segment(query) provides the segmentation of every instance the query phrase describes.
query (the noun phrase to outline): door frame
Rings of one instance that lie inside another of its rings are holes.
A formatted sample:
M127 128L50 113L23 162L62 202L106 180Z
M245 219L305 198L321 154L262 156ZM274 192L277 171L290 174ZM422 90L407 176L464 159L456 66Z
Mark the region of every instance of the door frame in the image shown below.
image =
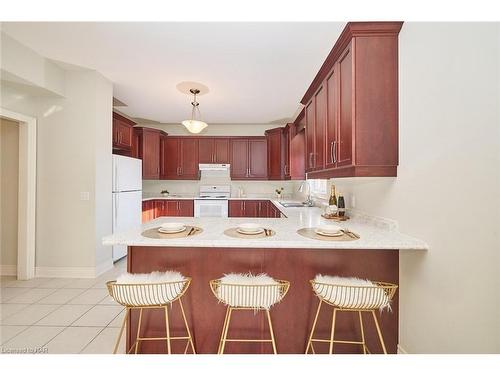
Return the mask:
M26 280L35 277L36 221L36 177L37 133L37 119L26 115L8 110L4 108L0 107L0 117L18 122L19 124L19 167L18 204L18 242L17 265L17 278L21 280Z

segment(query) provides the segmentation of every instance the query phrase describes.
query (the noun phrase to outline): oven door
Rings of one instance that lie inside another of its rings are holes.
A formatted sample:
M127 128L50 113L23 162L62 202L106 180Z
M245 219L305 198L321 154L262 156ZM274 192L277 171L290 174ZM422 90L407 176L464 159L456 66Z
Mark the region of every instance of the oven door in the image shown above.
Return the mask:
M220 199L204 199L200 200L194 200L194 217L228 217L228 200Z

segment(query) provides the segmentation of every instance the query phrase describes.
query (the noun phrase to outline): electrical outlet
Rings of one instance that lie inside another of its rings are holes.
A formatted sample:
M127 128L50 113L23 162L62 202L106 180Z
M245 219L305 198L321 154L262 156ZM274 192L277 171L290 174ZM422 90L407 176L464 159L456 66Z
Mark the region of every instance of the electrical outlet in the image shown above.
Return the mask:
M80 200L83 201L89 201L90 197L90 193L88 192L80 192Z

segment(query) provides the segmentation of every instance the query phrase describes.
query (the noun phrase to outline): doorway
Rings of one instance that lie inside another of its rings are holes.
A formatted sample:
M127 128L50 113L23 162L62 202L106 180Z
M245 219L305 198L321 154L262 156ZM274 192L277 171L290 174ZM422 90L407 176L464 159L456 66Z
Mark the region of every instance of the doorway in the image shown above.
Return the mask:
M17 275L18 279L23 280L32 279L35 275L35 240L36 232L35 228L36 192L36 119L25 115L0 108L1 145L0 152L2 157L0 161L2 178L1 179L1 225L2 229L1 238L1 266L0 270L2 274ZM13 144L17 139L17 145ZM17 152L17 157L13 154Z

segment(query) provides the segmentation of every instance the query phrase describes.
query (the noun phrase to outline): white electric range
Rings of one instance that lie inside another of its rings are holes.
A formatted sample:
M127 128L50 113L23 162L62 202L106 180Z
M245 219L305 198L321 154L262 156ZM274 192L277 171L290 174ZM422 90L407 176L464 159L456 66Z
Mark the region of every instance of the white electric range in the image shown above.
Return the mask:
M230 185L201 185L199 191L199 196L194 201L194 217L228 217L228 200L231 194L230 189Z

